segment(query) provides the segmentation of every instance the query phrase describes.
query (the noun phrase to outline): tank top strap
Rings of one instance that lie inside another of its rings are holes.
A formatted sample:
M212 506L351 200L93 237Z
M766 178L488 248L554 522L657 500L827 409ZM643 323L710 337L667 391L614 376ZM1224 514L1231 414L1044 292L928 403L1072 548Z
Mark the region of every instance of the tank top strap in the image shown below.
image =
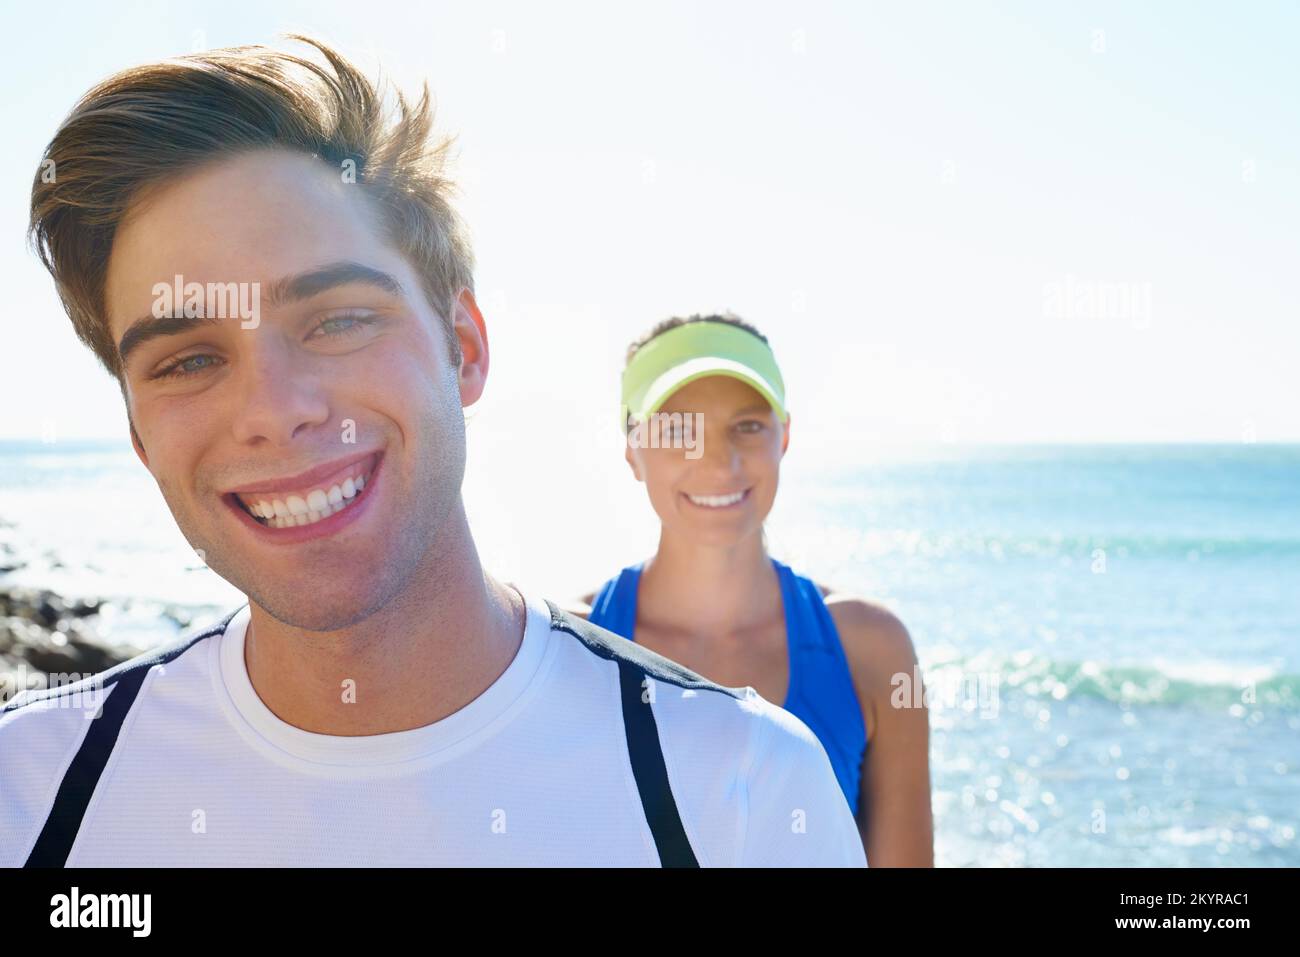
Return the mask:
M774 558L772 562L776 568L781 581L783 599L787 599L786 606L787 633L795 637L792 643L803 651L818 652L837 658L847 667L837 629L822 597L820 590L812 580L795 572L787 565Z
M816 584L773 557L780 580L785 613L790 665L789 688L785 708L805 722L825 747L838 780L852 809L857 811L862 761L868 745L864 720L838 630Z
M588 620L596 625L630 640L634 640L638 585L644 562L626 567L604 584L593 600L591 613Z

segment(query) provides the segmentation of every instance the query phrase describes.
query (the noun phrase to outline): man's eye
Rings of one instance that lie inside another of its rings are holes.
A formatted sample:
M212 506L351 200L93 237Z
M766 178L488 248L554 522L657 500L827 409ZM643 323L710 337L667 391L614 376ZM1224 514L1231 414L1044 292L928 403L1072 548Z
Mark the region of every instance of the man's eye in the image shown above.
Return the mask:
M198 374L212 367L211 363L217 361L217 357L210 354L197 354L179 359L150 376L151 379L182 378ZM195 365L201 360L209 360L204 364Z
M367 326L375 322L376 317L368 314L350 313L328 317L321 322L313 332L313 338L318 332L327 337L343 337L360 332Z
M764 423L756 420L746 420L738 423L737 427L740 431L753 434L762 431L765 427Z

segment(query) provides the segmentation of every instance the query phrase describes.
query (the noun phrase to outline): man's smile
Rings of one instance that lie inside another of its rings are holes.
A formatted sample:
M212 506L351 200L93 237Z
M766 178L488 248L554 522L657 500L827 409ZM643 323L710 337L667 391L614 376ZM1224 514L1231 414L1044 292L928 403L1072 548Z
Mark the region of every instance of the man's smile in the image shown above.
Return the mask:
M371 497L383 455L382 451L373 451L322 465L296 475L259 482L228 491L222 497L243 523L271 541L289 543L332 534L353 521Z

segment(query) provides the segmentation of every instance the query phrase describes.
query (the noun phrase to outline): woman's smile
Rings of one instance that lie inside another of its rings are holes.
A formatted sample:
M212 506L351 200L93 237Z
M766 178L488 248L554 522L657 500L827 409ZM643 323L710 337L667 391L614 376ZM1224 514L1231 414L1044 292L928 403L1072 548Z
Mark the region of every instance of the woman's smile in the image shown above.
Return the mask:
M714 511L731 509L737 507L748 499L753 487L749 487L735 492L698 495L687 493L682 493L684 498L694 506Z

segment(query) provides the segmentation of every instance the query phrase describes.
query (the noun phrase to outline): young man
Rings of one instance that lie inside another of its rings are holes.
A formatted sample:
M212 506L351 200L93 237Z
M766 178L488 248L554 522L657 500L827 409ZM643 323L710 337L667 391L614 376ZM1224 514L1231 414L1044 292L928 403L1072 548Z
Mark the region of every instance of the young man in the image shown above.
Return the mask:
M387 115L383 93L329 47L313 41L325 64L258 47L211 52L125 71L90 91L56 133L32 192L32 235L78 333L121 383L135 448L189 542L250 600L215 626L90 679L16 697L0 712L0 865L355 865L864 866L862 845L824 749L804 724L747 688L726 688L495 579L480 566L461 498L466 443L462 410L482 394L490 361L486 325L473 297L471 246L448 200L444 142L432 142L428 95Z

